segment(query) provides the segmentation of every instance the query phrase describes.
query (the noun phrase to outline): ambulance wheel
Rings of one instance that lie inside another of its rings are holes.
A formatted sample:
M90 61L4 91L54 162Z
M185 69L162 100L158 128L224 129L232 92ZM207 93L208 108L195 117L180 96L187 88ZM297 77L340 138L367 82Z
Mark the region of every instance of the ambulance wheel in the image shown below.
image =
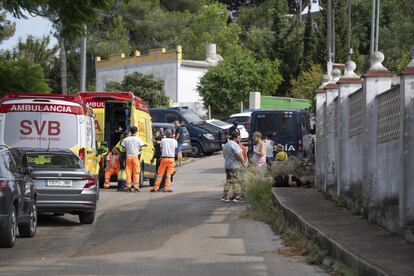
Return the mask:
M141 168L139 182L139 187L142 188L145 180L144 177L144 167L142 162L141 164Z

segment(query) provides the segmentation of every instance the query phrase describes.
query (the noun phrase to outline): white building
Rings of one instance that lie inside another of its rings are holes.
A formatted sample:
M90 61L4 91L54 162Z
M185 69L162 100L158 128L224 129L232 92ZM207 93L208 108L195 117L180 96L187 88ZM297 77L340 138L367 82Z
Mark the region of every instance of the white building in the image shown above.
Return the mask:
M201 115L203 108L202 99L197 91L197 86L201 77L206 73L209 68L217 66L222 59L216 52L216 44L208 44L206 48L206 61L182 60L182 47L178 45L174 51L166 51L165 48L149 50L146 55L141 55L139 51L135 51L135 57L125 57L124 53L120 56L113 56L106 60L102 60L98 57L96 61L96 91L104 91L108 82L121 82L124 78L124 76L136 72L144 74L152 74L157 78L164 81L165 89L166 94L174 105L188 106Z

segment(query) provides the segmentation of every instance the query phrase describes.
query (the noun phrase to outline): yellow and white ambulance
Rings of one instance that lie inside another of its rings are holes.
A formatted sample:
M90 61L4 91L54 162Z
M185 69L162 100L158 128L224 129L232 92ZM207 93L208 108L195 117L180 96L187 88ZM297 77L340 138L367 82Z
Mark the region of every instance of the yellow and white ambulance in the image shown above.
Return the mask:
M94 124L94 115L92 111L78 95L44 94L10 93L3 96L0 100L0 144L7 145L11 147L20 147L42 149L52 148L63 149L69 149L79 156L83 161L88 171L95 176L98 177L99 167L98 158L96 155L96 138Z
M133 126L138 127L138 136L146 146L143 149L141 156L141 174L140 184L142 185L144 179L151 179L155 178L155 164L151 163L154 152L154 148L152 138L152 122L148 106L141 98L137 97L131 92L81 92L77 94L92 108L95 115L95 125L97 141L99 146L105 144L110 150L119 142L121 134L126 130Z

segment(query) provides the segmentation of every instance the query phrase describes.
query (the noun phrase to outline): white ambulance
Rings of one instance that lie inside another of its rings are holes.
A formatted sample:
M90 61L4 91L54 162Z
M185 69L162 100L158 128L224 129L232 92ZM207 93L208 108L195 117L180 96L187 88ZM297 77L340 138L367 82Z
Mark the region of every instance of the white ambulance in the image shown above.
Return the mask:
M43 149L52 148L70 149L83 160L88 171L97 177L99 169L98 159L96 156L96 142L94 122L94 116L92 111L78 95L43 94L10 93L3 96L0 100L0 144L12 147L41 148Z

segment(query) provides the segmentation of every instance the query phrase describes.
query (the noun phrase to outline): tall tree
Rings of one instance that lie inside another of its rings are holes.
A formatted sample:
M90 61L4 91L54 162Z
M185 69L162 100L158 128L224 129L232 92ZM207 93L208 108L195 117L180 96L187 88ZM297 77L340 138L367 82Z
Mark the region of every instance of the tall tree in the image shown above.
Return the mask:
M0 95L7 92L17 92L40 93L49 93L50 91L45 79L43 69L39 64L34 64L24 59L14 60L5 60L4 58L0 58Z
M197 89L202 97L206 108L210 105L213 113L215 117L223 118L233 113L237 113L240 109L240 102L243 102L246 107L248 104L249 92L255 91L259 91L264 95L272 95L282 80L279 70L279 62L267 60L256 60L252 54L246 50L239 50L233 55L226 58L215 68L211 68L201 79Z
M40 64L43 68L46 72L50 64L55 56L57 51L57 46L49 48L50 38L47 36L39 38L36 38L30 35L25 40L19 39L19 40L16 46L12 51L12 56L15 60L20 59L24 59L32 63Z

